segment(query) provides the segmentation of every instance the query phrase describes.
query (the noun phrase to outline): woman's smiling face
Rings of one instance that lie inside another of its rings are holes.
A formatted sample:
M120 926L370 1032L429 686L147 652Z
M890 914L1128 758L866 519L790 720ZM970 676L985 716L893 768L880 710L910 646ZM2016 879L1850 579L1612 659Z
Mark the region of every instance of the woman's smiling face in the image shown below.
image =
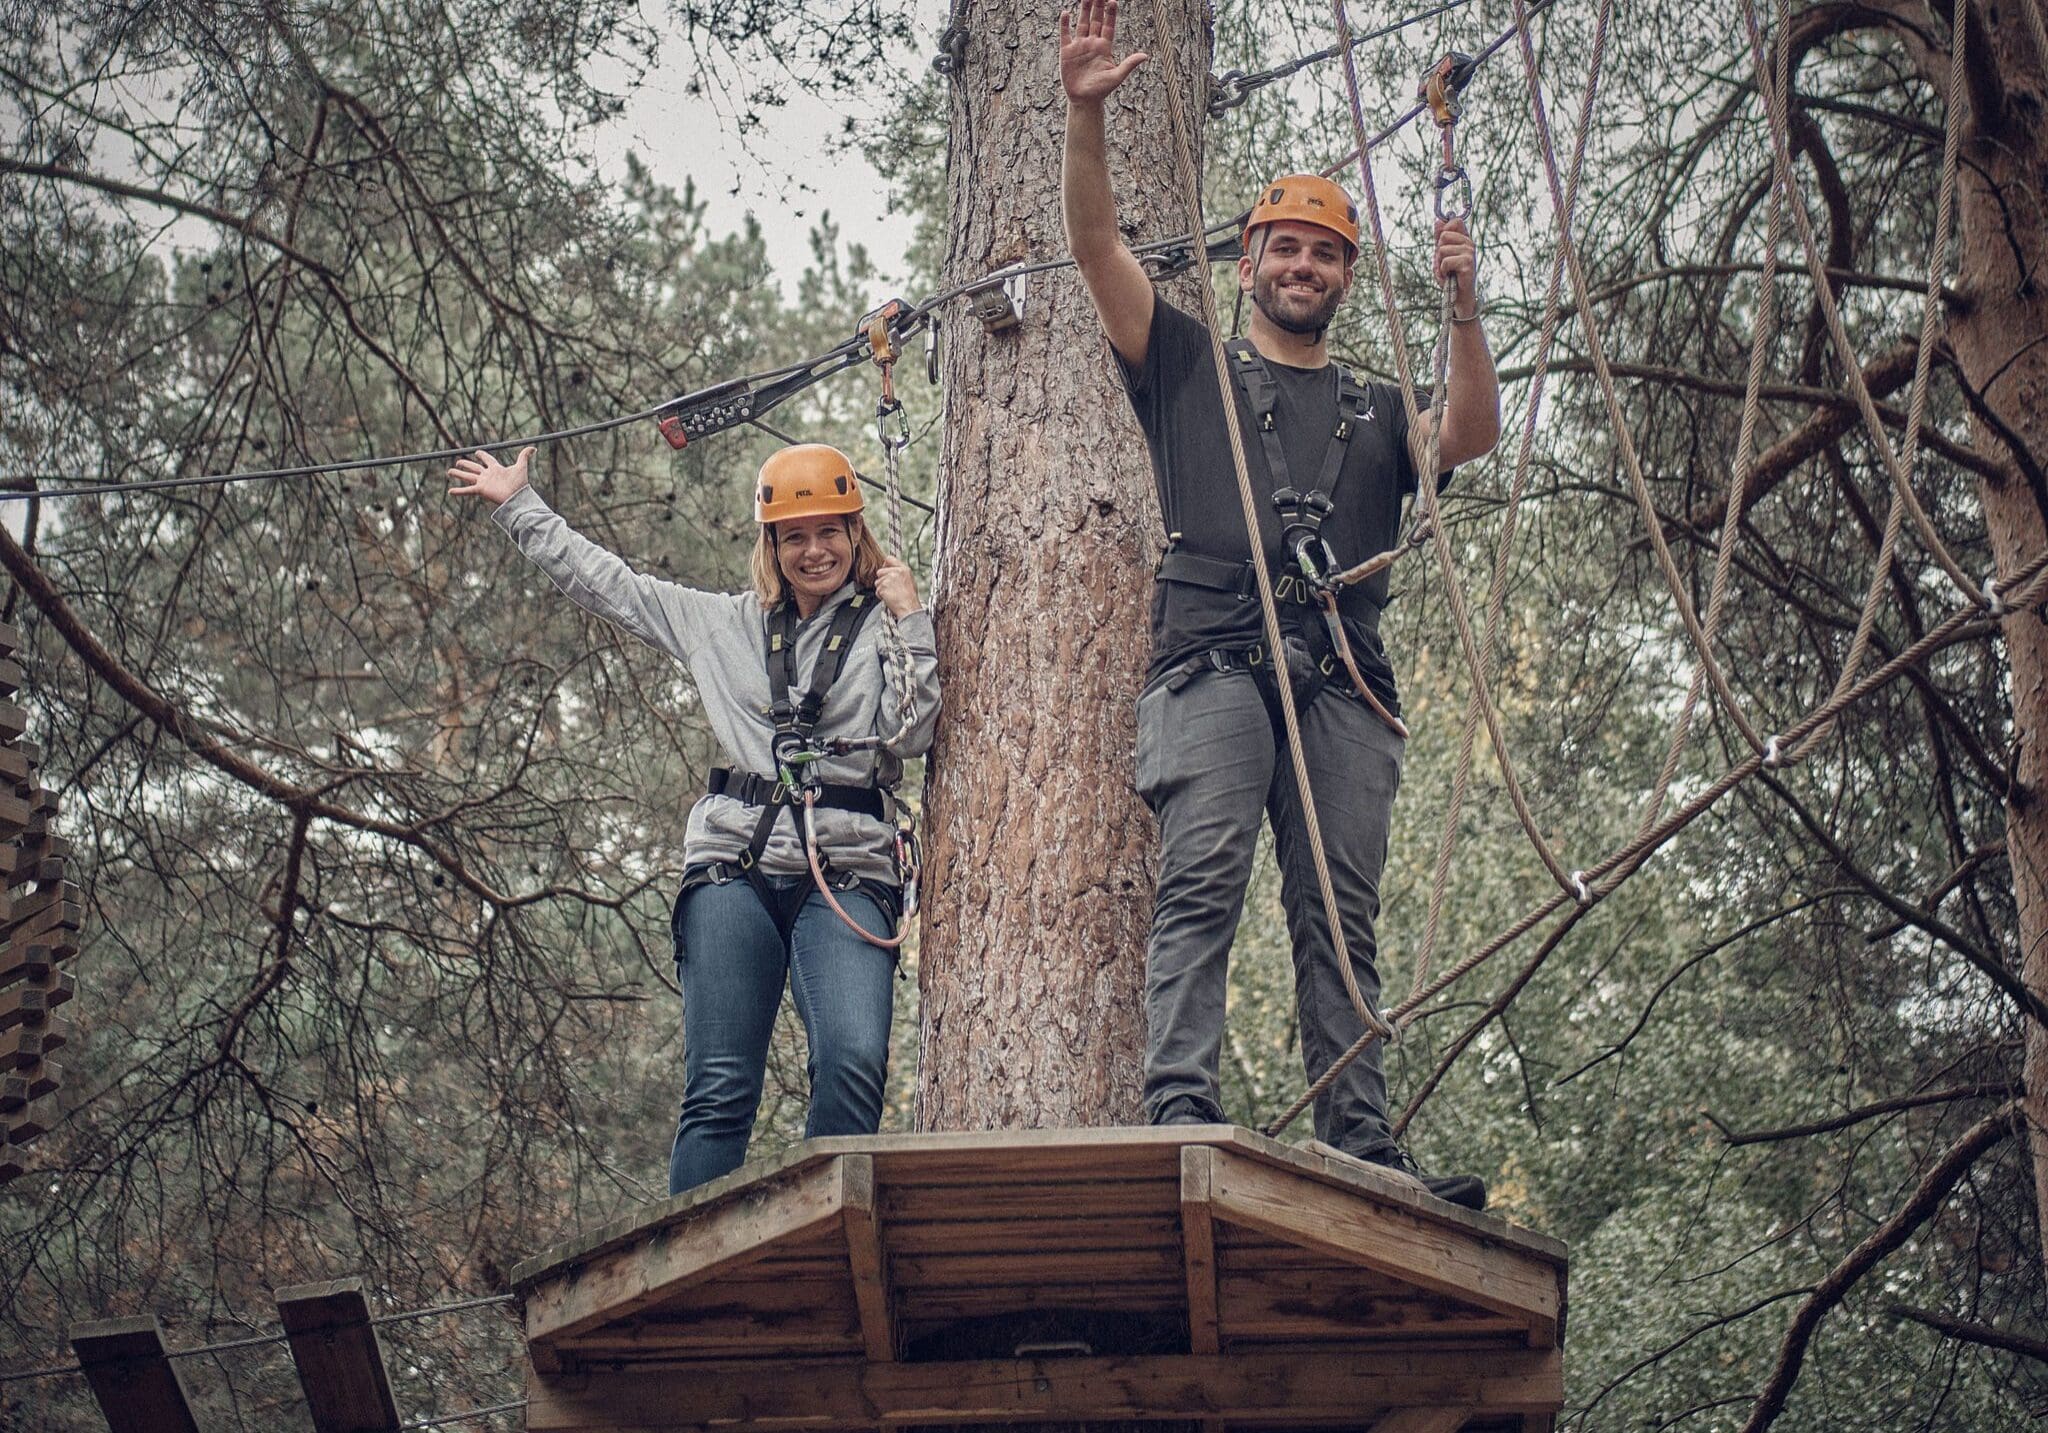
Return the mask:
M849 517L840 515L789 519L773 525L777 565L801 612L807 615L845 584L852 572L854 544Z

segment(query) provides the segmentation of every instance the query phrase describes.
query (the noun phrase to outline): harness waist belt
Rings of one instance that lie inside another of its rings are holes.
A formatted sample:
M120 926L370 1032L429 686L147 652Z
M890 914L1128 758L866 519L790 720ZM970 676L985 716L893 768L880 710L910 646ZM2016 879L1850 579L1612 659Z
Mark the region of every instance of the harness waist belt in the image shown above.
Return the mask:
M1155 571L1155 581L1179 583L1233 594L1243 601L1257 600L1256 573L1251 561L1234 562L1173 548L1163 555ZM1377 633L1381 607L1362 586L1350 586L1339 593L1339 611L1363 624L1368 629ZM1312 606L1314 593L1291 566L1274 576L1274 598L1283 605Z
M707 775L707 793L713 795L722 795L747 805L768 807L787 804L778 782L751 772L715 766ZM817 788L816 807L859 812L885 823L891 818L884 792L875 787L838 783L821 783Z

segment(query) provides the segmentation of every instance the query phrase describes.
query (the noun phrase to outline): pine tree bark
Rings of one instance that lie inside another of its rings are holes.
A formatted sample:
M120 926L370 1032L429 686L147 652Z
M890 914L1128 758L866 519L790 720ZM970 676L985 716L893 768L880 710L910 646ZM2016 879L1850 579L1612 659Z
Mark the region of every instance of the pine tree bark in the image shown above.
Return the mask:
M2010 203L2048 184L2048 142L2043 132L2048 56L2035 56L2017 14L2005 6L2006 18L1997 28L1972 34L1973 45L1989 45L1988 59L2003 75L2028 78L2028 91L2007 90L2000 115L1979 117L1967 139L1959 196L1960 288L1972 301L1968 312L1950 322L1950 337L1961 372L1992 417L1975 419L1971 440L1980 451L2002 455L2007 476L1980 484L1987 527L1999 574L2011 573L2048 547L2048 489L2042 471L2048 447L2048 234L2039 222L2010 223ZM2001 624L2009 671L2015 769L2006 804L2006 839L2017 907L2017 946L2026 987L2048 998L2048 623L2039 608L2011 612ZM2048 1029L2028 1018L2024 1067L2025 1101L2044 1262L2048 1264ZM2017 454L1993 424L2017 439Z
M1152 821L1132 788L1133 706L1148 656L1147 603L1160 526L1145 452L1092 307L1072 269L1030 277L1022 326L990 334L963 316L948 319L944 357L945 438L934 606L945 694L925 791L927 870L920 964L923 1021L915 1123L924 1130L1089 1126L1137 1120L1143 1038L1142 968L1154 886ZM1057 62L1058 0L980 0L966 11L971 35L952 89L947 282L1066 252L1059 192L1065 109ZM1174 183L1161 67L1155 58L1111 100L1112 167L1127 239L1165 237L1186 223ZM1200 114L1211 44L1203 5L1167 0L1191 112ZM1152 4L1125 4L1120 43L1154 53Z
M2048 547L2048 239L2035 198L2048 183L2048 55L2038 54L2017 5L1970 9L1968 118L1957 194L1958 290L1963 300L1948 313L1947 337L1973 409L1972 445L1997 459L2005 475L1978 485L1998 575L2010 574ZM2010 672L2013 778L2006 799L2006 840L2017 910L2016 950L2024 983L2035 994L2048 998L2048 624L2039 608L2012 612L2000 624ZM2048 1030L2025 1015L2024 1098L2040 1231L2048 1231ZM1938 88L1946 86L1947 50L1915 50L1921 77Z

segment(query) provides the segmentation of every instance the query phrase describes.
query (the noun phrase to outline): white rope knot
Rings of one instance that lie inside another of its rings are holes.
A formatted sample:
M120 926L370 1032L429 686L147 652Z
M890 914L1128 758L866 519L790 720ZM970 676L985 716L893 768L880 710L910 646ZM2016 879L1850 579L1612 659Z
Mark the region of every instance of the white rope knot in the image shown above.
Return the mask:
M1776 733L1768 738L1762 757L1762 766L1767 769L1776 769L1785 763L1787 757L1782 748L1782 737Z
M1989 615L1995 618L2003 618L2012 611L1998 594L1996 574L1988 574L1981 585L1981 593Z
M1593 898L1593 893L1585 879L1585 871L1575 870L1570 873L1570 880L1574 897L1582 905L1591 905Z

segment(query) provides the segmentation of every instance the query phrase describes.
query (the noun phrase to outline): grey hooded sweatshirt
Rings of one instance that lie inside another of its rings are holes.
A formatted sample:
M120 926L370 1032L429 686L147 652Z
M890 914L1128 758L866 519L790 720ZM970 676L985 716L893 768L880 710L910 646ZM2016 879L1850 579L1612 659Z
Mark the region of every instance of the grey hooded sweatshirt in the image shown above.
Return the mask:
M771 697L764 656L766 616L755 593L709 593L639 573L612 552L579 535L528 486L498 506L492 518L557 587L579 605L682 663L692 674L713 732L733 767L769 777L773 772ZM884 613L863 623L813 732L817 740L895 732L898 694L884 665ZM863 813L821 809L815 814L820 847L837 871L894 885L893 828ZM704 795L690 808L683 855L687 865L735 861L749 846L762 810L725 796ZM898 622L912 667L917 711L910 729L887 749L899 760L924 754L930 744L939 704L935 635L929 614L919 610ZM797 629L794 697L807 690L834 611L856 591L850 581ZM775 875L809 874L796 812L779 815L760 864ZM873 751L821 759L814 768L823 782L868 784L884 757Z

